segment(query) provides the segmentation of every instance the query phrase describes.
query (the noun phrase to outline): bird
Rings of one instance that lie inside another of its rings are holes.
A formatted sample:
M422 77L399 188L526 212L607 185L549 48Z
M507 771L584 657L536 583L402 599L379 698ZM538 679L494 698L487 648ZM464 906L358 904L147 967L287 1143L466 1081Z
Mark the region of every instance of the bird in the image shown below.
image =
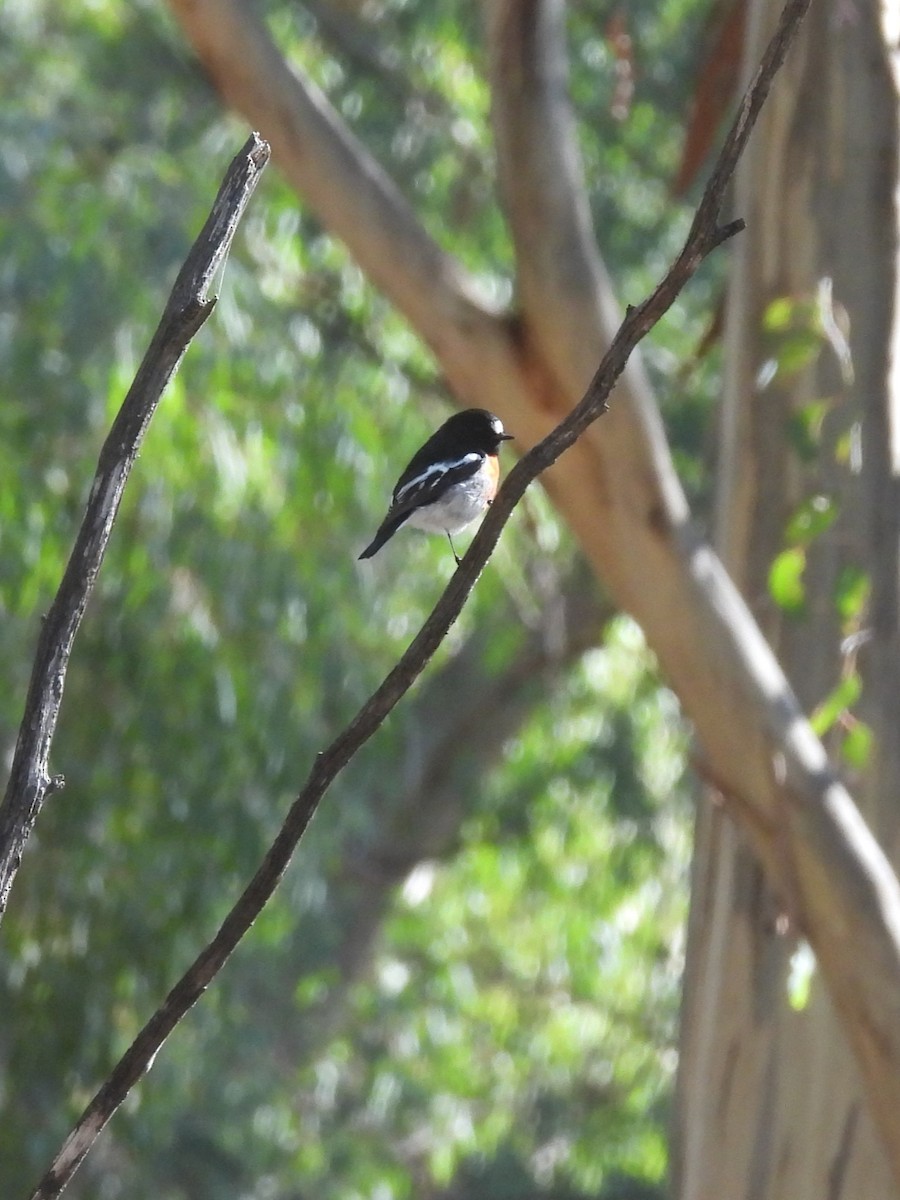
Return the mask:
M453 545L452 534L460 531L485 512L495 497L499 481L499 448L503 442L512 439L497 416L485 409L473 408L454 414L430 437L412 458L396 483L389 508L372 541L359 556L360 560L372 558L404 523L427 532L446 533L457 565L461 562Z

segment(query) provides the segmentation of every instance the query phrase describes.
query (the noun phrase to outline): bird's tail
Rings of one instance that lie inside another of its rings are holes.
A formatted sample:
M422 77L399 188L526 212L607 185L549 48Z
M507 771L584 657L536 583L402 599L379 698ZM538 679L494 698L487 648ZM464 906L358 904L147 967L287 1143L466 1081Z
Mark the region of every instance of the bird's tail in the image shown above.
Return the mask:
M365 560L375 555L400 527L410 514L406 512L398 515L389 514L382 523L372 541L359 556L359 560Z

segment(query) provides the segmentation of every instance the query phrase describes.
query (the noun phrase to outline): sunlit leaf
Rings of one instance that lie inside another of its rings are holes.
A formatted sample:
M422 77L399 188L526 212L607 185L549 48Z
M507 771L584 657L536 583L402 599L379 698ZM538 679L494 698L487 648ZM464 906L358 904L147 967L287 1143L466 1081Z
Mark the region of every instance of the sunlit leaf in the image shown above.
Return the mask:
M841 756L847 765L857 770L863 770L868 766L874 745L874 732L865 722L855 719L850 724L842 741L840 750Z
M792 1008L796 1011L804 1011L809 1001L811 986L816 970L816 958L806 940L800 942L791 957L787 983L788 1000Z
M858 700L862 691L862 679L858 673L854 672L844 677L827 697L817 705L810 718L810 722L815 732L822 737Z
M806 594L803 577L806 565L806 551L801 547L791 547L781 552L772 563L769 573L769 591L776 604L785 611L794 614L799 614L804 610Z
M780 333L790 328L795 319L796 311L796 303L791 297L783 296L776 298L769 303L763 313L762 324L764 330L773 333Z
M871 582L869 574L861 568L853 565L845 565L839 573L833 595L834 604L842 620L846 622L857 621L862 617L871 591Z

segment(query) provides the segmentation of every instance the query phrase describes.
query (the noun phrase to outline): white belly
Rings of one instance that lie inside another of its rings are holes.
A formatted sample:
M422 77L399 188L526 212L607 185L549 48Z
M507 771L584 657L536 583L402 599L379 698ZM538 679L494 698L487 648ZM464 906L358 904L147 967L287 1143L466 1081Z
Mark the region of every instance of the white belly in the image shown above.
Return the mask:
M415 510L408 519L407 523L414 528L433 533L456 533L470 524L485 512L491 498L492 481L487 469L481 469L470 479L456 486L439 502Z

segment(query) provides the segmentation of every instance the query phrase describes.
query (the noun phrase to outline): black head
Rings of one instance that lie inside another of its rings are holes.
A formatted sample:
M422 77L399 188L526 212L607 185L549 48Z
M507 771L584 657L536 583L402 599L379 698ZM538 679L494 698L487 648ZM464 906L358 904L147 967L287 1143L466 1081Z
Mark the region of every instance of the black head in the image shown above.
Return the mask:
M502 441L511 440L512 435L505 433L501 420L488 410L473 408L455 414L441 427L440 434L457 442L461 446L495 455Z

